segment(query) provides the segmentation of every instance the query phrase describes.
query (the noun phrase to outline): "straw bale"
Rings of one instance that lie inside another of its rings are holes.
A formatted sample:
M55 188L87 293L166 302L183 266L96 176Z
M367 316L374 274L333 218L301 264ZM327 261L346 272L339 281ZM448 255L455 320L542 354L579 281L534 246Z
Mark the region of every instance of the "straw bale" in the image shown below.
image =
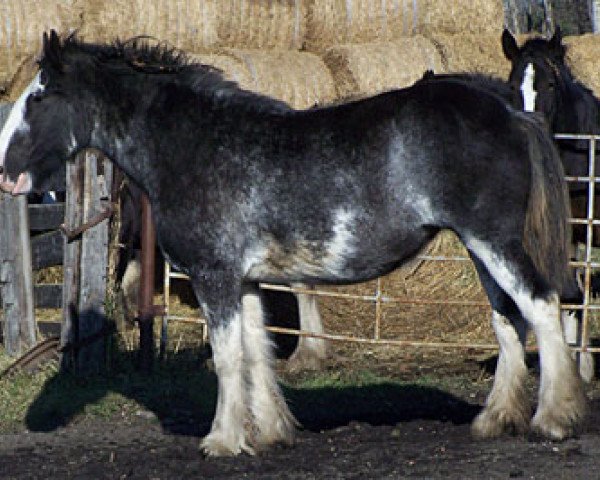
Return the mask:
M307 6L306 0L288 0L268 1L246 0L233 0L220 3L217 22L218 26L219 45L226 47L253 49L285 49L298 50L303 46L306 30Z
M441 59L433 44L423 36L417 35L390 42L380 43L369 43L358 45L342 45L329 48L324 54L323 59L333 74L338 92L339 97L365 96L374 94L382 91L409 86L422 77L424 72L430 68L437 72L443 71Z
M259 1L255 0L233 0L229 1L209 0L78 0L84 8L84 26L82 34L87 40L102 41L112 41L115 37L126 38L142 34L150 35L185 50L202 51L214 47L299 49L303 44L306 27L306 0Z
M445 71L449 73L471 72L497 76L507 79L511 68L510 62L504 56L501 44L501 33L484 35L467 34L459 35L434 34L430 37L440 53Z
M35 71L35 64L34 59L40 52L42 41L42 32L54 29L60 32L68 32L80 26L79 12L74 6L75 0L21 0L17 1L6 1L0 2L0 89L6 94L13 97L30 81Z
M336 91L333 79L327 67L320 57L308 52L277 50L268 51L249 49L224 49L222 53L229 55L246 66L251 76L251 84L239 83L244 88L282 100L299 109L308 108L317 104L330 103L336 99Z
M504 9L502 0L454 0L450 1L440 0L415 0L416 9L413 13L416 20L415 31L419 33L474 34L501 34L504 24Z
M226 53L202 53L198 54L189 54L189 60L212 66L220 70L223 74L224 78L235 82L241 87L245 89L251 89L254 84L252 75L245 64L238 59Z
M574 76L578 81L592 90L596 96L600 98L600 70L598 67L598 62L600 58L600 35L596 34L586 34L586 35L567 37L563 40L567 47L567 63L571 69Z
M83 12L83 26L79 35L86 40L101 42L112 41L116 38L126 39L139 35L148 35L169 43L178 48L186 50L201 50L216 44L218 40L216 19L219 11L220 0L76 0Z
M480 34L496 32L500 33L503 26L503 6L501 0L454 0L450 2L441 0L312 0L308 10L306 41L306 49L313 51L322 51L333 45L349 43L382 42L417 33L475 33Z

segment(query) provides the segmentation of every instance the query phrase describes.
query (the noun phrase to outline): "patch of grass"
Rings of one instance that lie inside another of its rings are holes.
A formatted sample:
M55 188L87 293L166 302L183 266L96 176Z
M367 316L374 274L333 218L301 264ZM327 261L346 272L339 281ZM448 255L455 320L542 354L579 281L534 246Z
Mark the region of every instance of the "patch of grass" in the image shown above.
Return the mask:
M0 380L0 431L17 431L25 428L36 431L47 431L66 424L88 418L130 417L141 411L150 411L159 419L170 417L176 412L186 411L200 417L210 417L214 409L216 394L216 380L212 374L203 369L198 360L183 352L180 356L168 358L165 362L157 362L153 374L149 376L142 375L133 366L135 360L133 356L122 353L108 373L83 379L71 374L59 374L57 364L47 365L43 370L33 374L21 372ZM7 356L0 352L0 364L8 364Z

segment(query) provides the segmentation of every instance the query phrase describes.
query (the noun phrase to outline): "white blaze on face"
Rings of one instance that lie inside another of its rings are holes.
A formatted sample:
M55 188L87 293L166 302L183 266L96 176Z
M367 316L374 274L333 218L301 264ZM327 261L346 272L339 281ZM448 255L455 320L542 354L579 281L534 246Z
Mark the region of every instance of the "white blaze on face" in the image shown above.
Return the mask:
M530 62L526 68L524 72L523 83L522 81L521 90L524 101L524 110L530 112L535 111L535 101L537 94L534 88L535 75L535 71L533 66Z
M23 92L14 105L0 133L0 168L4 165L5 156L13 136L15 132L24 131L28 130L29 126L24 119L26 111L26 102L28 97L33 93L41 93L44 89L44 85L42 85L40 79L41 76L39 72L29 85Z

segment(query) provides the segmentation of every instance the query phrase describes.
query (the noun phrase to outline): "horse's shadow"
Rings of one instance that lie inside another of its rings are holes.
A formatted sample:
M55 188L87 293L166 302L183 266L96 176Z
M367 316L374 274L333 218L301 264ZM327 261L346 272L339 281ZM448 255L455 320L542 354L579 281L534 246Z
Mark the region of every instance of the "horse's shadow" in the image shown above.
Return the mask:
M89 412L113 418L119 415L159 422L165 432L180 435L202 436L208 433L216 405L217 385L216 375L203 366L196 352L183 351L157 364L151 376L144 376L132 368L134 357L133 353L120 352L120 364L114 368L110 375L82 379L68 373L57 373L46 381L40 393L28 408L25 421L28 430L48 432L68 425ZM299 388L284 386L284 394L293 413L305 429L319 431L340 427L355 421L378 425L395 425L401 422L423 419L464 424L470 422L481 408L434 387L386 382L360 386L344 387ZM100 400L108 396L121 396L134 402L122 401Z

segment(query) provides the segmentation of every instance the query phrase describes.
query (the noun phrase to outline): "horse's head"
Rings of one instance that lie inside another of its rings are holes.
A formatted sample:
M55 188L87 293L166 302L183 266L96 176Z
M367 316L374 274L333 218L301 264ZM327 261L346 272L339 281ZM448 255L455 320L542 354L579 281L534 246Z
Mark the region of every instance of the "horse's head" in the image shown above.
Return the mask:
M87 115L85 111L77 111L68 98L72 98L73 88L69 84L69 75L65 75L69 67L63 58L64 46L55 31L43 35L43 53L39 63L39 70L36 76L16 101L0 134L0 188L15 195L29 192L33 190L44 190L47 183L58 172L66 159L79 149L85 138Z
M538 38L527 40L522 47L518 46L515 39L508 30L504 30L502 37L503 50L506 57L512 64L512 69L509 78L509 82L514 92L521 97L524 110L542 112L551 123L557 112L557 105L560 93L560 85L564 82L563 77L567 71L564 62L566 49L562 42L560 30L558 27L550 40Z

